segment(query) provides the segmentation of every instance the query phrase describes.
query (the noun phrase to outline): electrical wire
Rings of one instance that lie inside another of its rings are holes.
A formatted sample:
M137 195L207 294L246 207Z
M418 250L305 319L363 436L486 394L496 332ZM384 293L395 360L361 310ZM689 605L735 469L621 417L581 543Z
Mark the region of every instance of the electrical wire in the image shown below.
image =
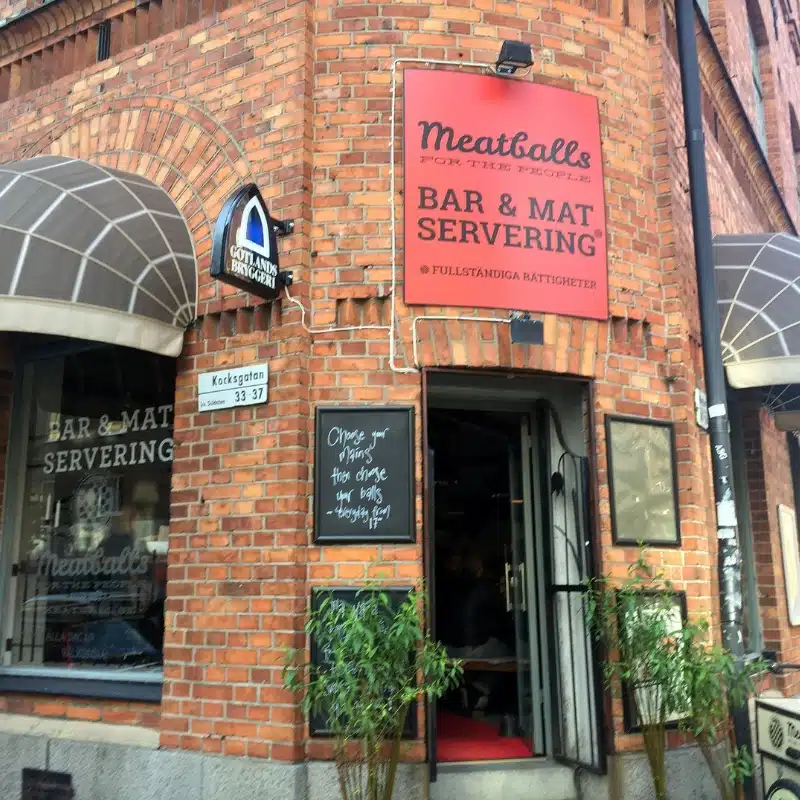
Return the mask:
M305 331L312 335L322 334L334 332L339 332L365 330L390 330L390 326L382 325L333 326L325 328L312 329L306 322L306 310L301 301L291 295L288 285L284 285L284 289L287 299L301 310L301 325Z

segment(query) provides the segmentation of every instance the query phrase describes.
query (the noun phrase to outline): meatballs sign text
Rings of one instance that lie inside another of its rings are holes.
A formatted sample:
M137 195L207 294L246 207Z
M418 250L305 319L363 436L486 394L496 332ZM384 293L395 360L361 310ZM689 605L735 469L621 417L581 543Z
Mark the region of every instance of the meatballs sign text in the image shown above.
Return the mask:
M605 211L598 107L593 97L528 82L444 71L408 70L405 75L404 128L405 154L405 297L407 304L511 309L605 319L608 314Z

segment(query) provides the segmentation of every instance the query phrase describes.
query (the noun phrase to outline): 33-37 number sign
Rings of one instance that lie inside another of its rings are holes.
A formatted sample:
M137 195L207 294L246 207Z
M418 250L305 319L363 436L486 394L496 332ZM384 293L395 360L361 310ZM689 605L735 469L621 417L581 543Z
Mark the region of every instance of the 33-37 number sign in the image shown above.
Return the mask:
M247 390L234 390L234 402L238 405L243 405L253 403L264 402L266 399L266 387L261 386Z

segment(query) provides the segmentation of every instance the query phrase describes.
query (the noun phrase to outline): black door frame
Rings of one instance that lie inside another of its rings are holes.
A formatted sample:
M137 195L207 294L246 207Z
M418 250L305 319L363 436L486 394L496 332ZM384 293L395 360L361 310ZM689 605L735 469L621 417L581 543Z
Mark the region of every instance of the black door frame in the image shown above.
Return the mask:
M422 380L422 407L420 415L422 430L422 460L423 464L422 475L423 531L423 565L426 594L426 627L431 637L436 639L435 576L435 549L433 545L434 511L434 472L435 468L434 459L429 447L428 426L428 390L427 371L423 371ZM428 764L430 781L435 782L437 778L437 728L435 708L435 702L426 699L424 706L426 718L426 757Z
M421 406L420 414L423 473L422 489L423 521L422 537L424 577L427 595L426 624L429 632L435 639L435 551L433 539L433 498L434 488L431 478L428 429L429 417L429 377L435 374L466 375L477 377L501 377L538 378L581 385L584 389L587 406L585 429L588 457L587 494L586 499L591 558L592 577L596 577L601 563L601 549L599 537L599 503L596 437L597 415L595 410L596 390L594 382L584 377L546 372L540 370L480 369L429 367L422 369ZM607 755L613 751L612 702L610 691L604 688L599 669L603 654L593 641L595 655L595 688L597 707L597 727L599 754L599 765L596 771L603 774L607 771ZM438 773L436 740L437 736L436 722L433 704L426 702L426 757L428 762L430 781L435 783Z

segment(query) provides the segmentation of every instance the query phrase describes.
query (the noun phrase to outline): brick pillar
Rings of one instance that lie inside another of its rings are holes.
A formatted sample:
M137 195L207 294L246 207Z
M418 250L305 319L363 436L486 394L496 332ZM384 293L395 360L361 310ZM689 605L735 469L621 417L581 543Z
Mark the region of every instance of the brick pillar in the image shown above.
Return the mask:
M800 627L793 627L789 624L780 532L778 522L778 504L795 508L795 501L786 433L778 431L769 412L756 403L743 410L743 423L746 458L747 489L749 497L759 602L766 650L776 650L778 661L797 664L800 659ZM791 673L778 681L778 687L790 695L800 692L800 674Z
M208 277L209 237L197 251L201 298L198 324L187 333L177 375L175 405L175 458L173 468L161 747L294 762L304 759L304 720L296 697L283 688L282 668L287 648L304 646L303 626L308 596L306 581L307 522L310 488L311 411L309 401L310 336L301 324L301 310L287 299L264 304ZM295 233L281 245L281 268L293 271L292 297L309 309L311 115L307 111L306 85L311 53L306 51L308 9L300 3L283 16L259 10L268 25L267 42L276 55L294 48L303 54L296 67L271 83L267 72L259 79L265 86L248 82L247 91L269 108L277 97L296 97L282 117L283 155L281 169L264 160L263 151L251 156L275 218L295 221ZM267 404L199 413L196 393L198 375L208 371L269 363L269 395ZM226 38L204 41L211 64ZM218 209L238 181L230 178L228 189L208 204ZM195 158L205 165L207 144L201 138ZM175 1L176 10L186 12L186 3ZM241 25L251 11L241 11Z

